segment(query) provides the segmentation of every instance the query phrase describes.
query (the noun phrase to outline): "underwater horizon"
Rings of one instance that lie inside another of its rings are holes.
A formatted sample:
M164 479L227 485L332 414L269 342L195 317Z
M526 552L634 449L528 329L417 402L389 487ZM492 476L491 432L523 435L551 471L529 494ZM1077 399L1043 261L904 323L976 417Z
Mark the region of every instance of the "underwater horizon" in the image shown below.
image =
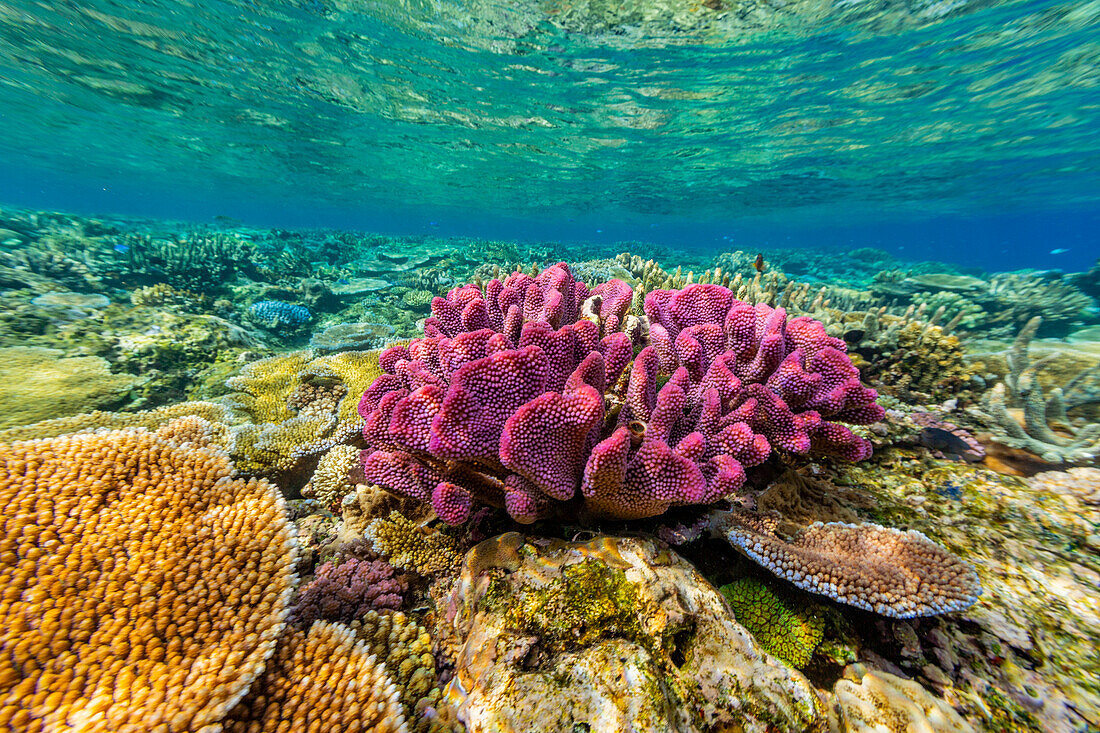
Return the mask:
M79 733L1094 733L1100 730L1100 5L1098 0L97 0L64 3L0 0L0 645L0 732Z
M199 7L169 3L7 5L0 17L4 33L0 153L7 162L0 203L34 208L208 222L219 215L257 226L356 229L395 234L436 233L519 240L649 241L689 249L840 246L855 243L973 266L1084 270L1096 255L1100 190L1094 39L1100 20L1087 2L800 2L740 5L725 0L609 3L550 0L506 4L468 0L461 2L218 3Z

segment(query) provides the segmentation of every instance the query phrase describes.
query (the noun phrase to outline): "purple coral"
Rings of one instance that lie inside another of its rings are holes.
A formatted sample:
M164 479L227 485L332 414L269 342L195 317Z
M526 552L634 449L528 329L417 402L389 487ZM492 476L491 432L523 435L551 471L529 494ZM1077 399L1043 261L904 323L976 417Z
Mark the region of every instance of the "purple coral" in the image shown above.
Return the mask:
M407 582L404 576L397 573L391 565L383 560L370 560L350 558L339 564L328 562L318 568L315 579L301 589L294 613L295 619L307 626L317 619L332 621L349 622L371 610L400 609L403 594L407 589Z
M480 288L469 284L434 300L423 338L385 351L379 361L386 373L372 384L359 403L369 448L363 455L366 478L400 493L431 502L440 516L450 523L464 522L476 501L502 506L518 521L531 522L564 507L602 517L630 519L657 515L676 505L707 504L738 492L745 480L744 468L764 462L774 449L860 460L870 455L871 445L839 422L865 424L882 418L874 391L862 386L841 341L827 336L821 324L807 317L788 319L783 309L738 302L728 289L711 284L651 292L645 299L646 322L642 328L628 310L634 294L625 283L615 280L589 291L562 262L534 277L518 273ZM634 356L635 345L623 330L640 335L648 328L650 344ZM626 381L619 380L633 359Z

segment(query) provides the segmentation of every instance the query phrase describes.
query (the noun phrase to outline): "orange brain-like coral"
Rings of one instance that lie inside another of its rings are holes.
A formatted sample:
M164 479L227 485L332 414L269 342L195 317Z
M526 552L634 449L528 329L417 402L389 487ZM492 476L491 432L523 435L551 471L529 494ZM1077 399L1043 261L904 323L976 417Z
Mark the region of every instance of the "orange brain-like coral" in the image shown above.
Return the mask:
M263 668L283 628L294 580L295 540L277 489L265 481L232 479L229 460L222 451L172 440L172 433L132 429L72 435L0 446L0 729L27 731L185 731L216 724L240 698Z

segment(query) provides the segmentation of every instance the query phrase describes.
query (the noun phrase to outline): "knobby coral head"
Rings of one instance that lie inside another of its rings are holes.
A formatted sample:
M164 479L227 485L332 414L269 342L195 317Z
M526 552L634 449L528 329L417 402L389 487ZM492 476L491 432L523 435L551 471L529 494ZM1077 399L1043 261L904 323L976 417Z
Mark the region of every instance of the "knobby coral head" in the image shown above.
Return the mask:
M591 290L560 263L533 277L519 272L481 287L470 283L433 300L422 338L383 351L379 362L385 372L364 394L359 407L369 448L362 454L365 478L398 493L431 502L440 517L453 524L465 521L476 501L504 507L516 521L531 522L559 511L626 520L659 515L672 506L711 503L739 491L745 480L745 469L765 461L774 450L860 460L870 456L871 445L840 423L868 424L884 417L875 392L863 386L841 340L827 336L822 324L808 317L788 318L783 308L745 304L719 285L692 285L680 290L657 290L645 296L643 318L629 313L634 294L628 284L614 279Z

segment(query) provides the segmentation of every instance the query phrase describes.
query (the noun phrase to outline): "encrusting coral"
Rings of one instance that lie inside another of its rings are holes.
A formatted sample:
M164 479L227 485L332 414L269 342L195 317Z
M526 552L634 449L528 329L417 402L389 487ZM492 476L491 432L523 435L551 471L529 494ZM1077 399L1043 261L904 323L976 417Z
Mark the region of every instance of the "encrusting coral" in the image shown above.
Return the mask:
M281 640L274 656L250 692L228 716L224 729L229 733L282 733L286 731L358 731L377 733L409 733L401 706L398 691L383 666L348 626L318 620L306 631L294 630Z
M0 445L0 502L5 508L0 531L0 648L0 728L24 731L198 730L216 724L240 698L262 669L284 627L294 580L295 542L279 492L265 481L233 479L227 455L201 443L202 427L197 417L182 425L169 423L156 434L140 429L95 432Z
M692 285L681 291L657 290L646 295L644 322L628 312L634 295L626 283L614 280L590 290L560 263L533 277L520 273L485 284L460 287L433 301L423 338L384 351L379 362L385 373L364 393L359 409L365 420L364 436L374 451L364 454L364 476L396 492L431 502L441 518L452 524L465 522L475 501L504 506L515 520L528 523L579 502L584 514L623 519L654 516L675 505L711 503L736 492L745 480L744 467L760 464L775 450L859 460L870 455L870 444L840 423L871 423L884 416L874 391L862 386L840 340L826 336L820 323L804 317L788 320L783 310L737 302L730 290L717 285ZM649 345L633 356L647 330ZM628 378L620 378L633 357Z
M910 733L918 730L924 733L974 733L974 728L945 701L934 696L918 683L906 680L884 671L866 671L856 665L845 672L856 679L841 679L835 686L833 692L833 704L830 710L830 730L839 733Z
M15 346L0 349L0 383L6 386L0 391L0 427L23 425L62 415L77 413L100 407L108 407L125 401L129 392L145 380L132 375L111 373L107 362L98 356L64 357L62 351L48 348Z
M730 606L736 619L750 632L762 648L796 668L801 669L809 663L814 651L823 638L824 620L808 603L788 600L760 581L750 578L743 578L718 589Z

